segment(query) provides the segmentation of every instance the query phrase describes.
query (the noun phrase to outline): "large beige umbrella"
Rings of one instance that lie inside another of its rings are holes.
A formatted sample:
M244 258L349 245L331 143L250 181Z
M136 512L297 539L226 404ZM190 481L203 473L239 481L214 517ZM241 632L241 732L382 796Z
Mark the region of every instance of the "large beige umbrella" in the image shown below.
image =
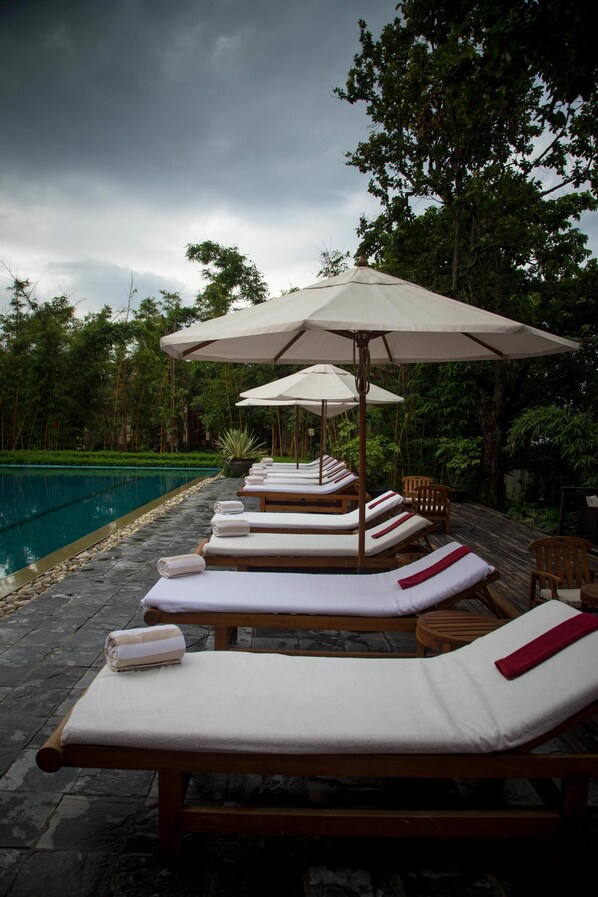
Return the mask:
M359 399L354 375L340 368L330 364L317 364L295 373L241 393L242 398L255 401L291 401L308 408L311 401L319 400L321 404L322 434L325 434L325 421L327 417L333 416L328 409L337 409L335 413L339 413L352 407L357 407ZM402 397L380 387L370 383L365 403L378 405L393 404L405 401ZM320 483L322 480L322 466L324 443L322 438L320 456Z
M365 521L365 399L368 388L370 362L387 363L500 360L547 355L578 349L577 343L427 290L419 286L372 269L363 263L335 277L317 282L303 289L251 307L195 325L162 338L161 347L172 356L182 359L293 364L325 362L348 363L358 360L357 388L359 396L360 436L360 493L361 521ZM359 567L363 564L366 531L362 525L359 537Z

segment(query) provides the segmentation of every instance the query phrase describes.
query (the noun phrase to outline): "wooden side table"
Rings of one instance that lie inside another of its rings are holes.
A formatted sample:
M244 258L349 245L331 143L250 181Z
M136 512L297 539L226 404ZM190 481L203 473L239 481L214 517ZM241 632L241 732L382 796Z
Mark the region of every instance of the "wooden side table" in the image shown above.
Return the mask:
M589 611L598 612L598 583L588 583L581 586L580 591L581 609L584 611Z
M418 617L416 625L417 657L425 657L427 648L438 653L445 653L470 643L479 637L487 634L502 626L508 621L473 613L460 611L431 611Z

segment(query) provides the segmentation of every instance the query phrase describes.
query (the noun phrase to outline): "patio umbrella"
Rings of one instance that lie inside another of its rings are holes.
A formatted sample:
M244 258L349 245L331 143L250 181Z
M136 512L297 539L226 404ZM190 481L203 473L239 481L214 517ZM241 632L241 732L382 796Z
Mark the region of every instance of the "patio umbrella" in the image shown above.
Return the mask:
M175 357L184 359L291 364L326 362L349 363L358 361L357 388L359 397L360 439L360 522L358 566L363 564L365 539L365 399L368 389L370 363L392 363L495 360L540 356L578 349L577 343L427 290L420 286L370 268L363 262L337 276L317 282L299 291L195 325L162 338L160 347Z
M309 403L319 399L321 406L321 430L322 434L320 456L320 483L322 480L322 465L324 444L326 431L325 424L326 418L333 415L328 410L337 408L336 414L358 405L359 399L354 376L348 372L331 364L318 364L264 385L240 393L243 398L259 401L291 401L309 408ZM365 403L381 405L403 402L403 398L389 391L370 383Z

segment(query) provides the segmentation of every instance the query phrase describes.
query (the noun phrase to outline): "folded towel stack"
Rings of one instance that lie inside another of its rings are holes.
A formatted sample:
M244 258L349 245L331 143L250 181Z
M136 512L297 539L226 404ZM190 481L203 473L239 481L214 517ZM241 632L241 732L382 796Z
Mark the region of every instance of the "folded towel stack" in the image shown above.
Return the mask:
M262 475L255 474L251 474L245 477L245 483L250 484L258 485L259 484L263 484L266 478Z
M202 573L205 569L206 563L203 557L197 554L187 554L183 555L166 557L159 559L157 566L161 576L168 578L184 575Z
M212 533L216 536L222 537L243 536L249 535L250 531L250 522L240 517L236 517L229 520L220 521L212 524Z
M148 669L158 666L180 663L186 648L184 637L178 626L168 624L154 627L143 627L126 630L114 630L108 635L105 645L105 658L110 669L116 672Z
M236 500L218 500L213 506L215 513L226 514L241 514L245 509L243 502Z

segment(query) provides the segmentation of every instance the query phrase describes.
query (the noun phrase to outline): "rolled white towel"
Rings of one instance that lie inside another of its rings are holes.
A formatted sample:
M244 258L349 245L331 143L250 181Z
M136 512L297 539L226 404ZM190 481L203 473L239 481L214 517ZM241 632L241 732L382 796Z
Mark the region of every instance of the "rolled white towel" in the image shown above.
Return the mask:
M268 472L268 468L262 465L253 464L249 470L249 474L257 474L261 475L266 476Z
M222 514L241 514L245 509L244 503L242 501L234 500L218 500L213 507L215 512Z
M216 536L223 537L242 536L249 535L250 531L250 522L240 517L229 520L220 521L212 524L212 533Z
M263 484L266 478L262 475L255 474L251 474L245 477L245 483L258 485L259 484Z
M183 575L200 573L205 570L206 563L203 557L197 554L192 553L183 555L166 557L160 558L157 565L159 574L166 578L170 578Z
M185 640L179 626L169 624L152 627L143 627L126 630L114 630L106 638L104 653L109 668L115 672L146 669L169 664L180 663L186 649Z
M259 463L266 466L271 466L273 463L273 458L267 457L263 457L260 461Z

